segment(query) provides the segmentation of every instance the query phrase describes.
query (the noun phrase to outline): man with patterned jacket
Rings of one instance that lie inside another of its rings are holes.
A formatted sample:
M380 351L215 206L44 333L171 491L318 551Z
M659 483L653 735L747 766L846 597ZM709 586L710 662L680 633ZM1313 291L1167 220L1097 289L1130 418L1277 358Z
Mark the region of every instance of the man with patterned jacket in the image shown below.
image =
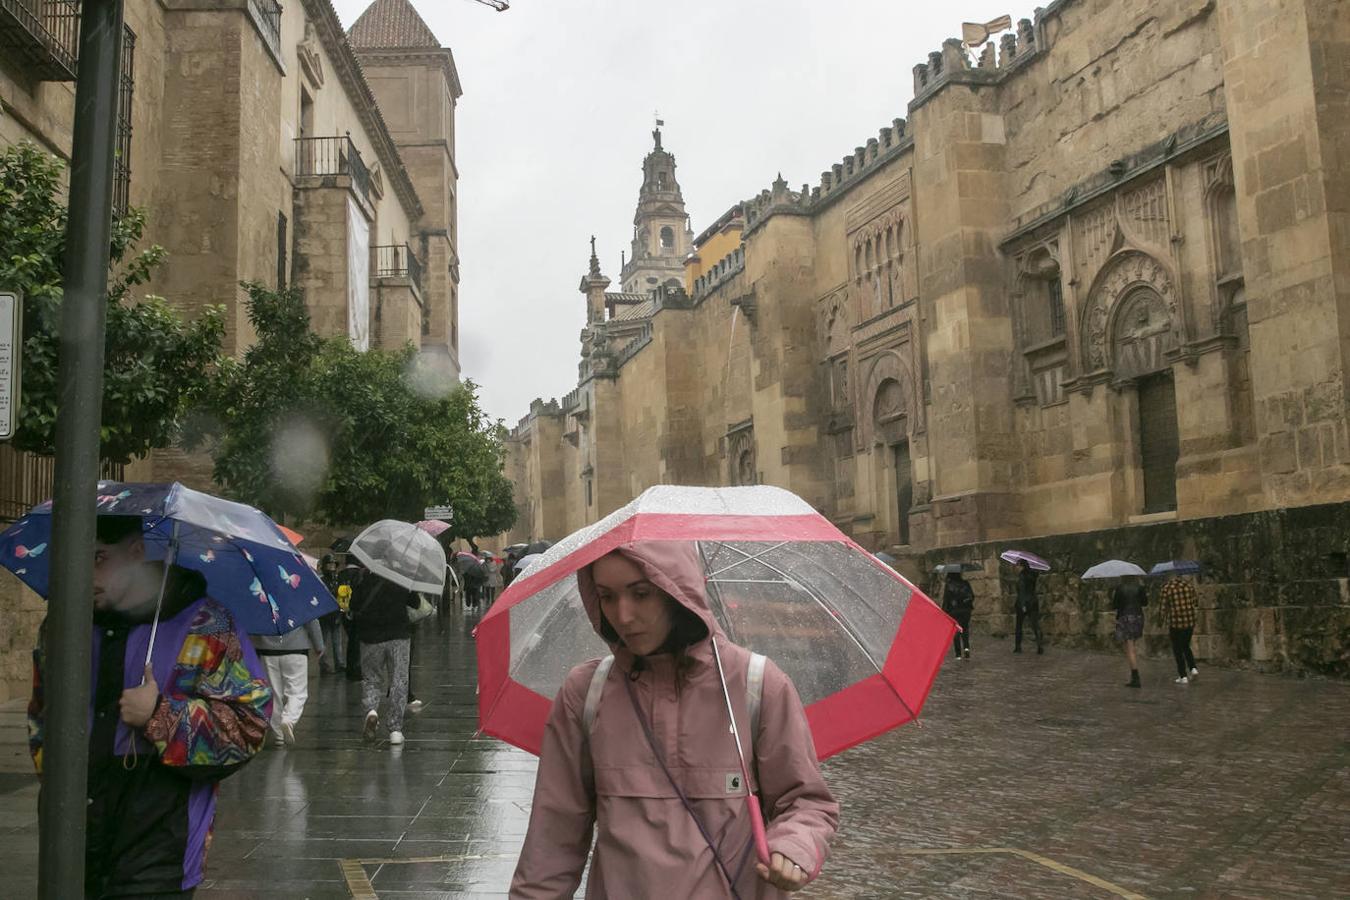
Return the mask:
M257 656L240 626L226 607L206 596L203 576L176 566L170 567L150 665L144 663L165 564L146 560L140 518L102 515L98 520L94 581L93 683L91 691L85 898L144 897L191 897L201 880L213 825L218 780L236 771L261 748L272 712L272 696ZM44 705L43 698L45 623L34 657L34 688L29 707L30 748L40 778L42 772Z

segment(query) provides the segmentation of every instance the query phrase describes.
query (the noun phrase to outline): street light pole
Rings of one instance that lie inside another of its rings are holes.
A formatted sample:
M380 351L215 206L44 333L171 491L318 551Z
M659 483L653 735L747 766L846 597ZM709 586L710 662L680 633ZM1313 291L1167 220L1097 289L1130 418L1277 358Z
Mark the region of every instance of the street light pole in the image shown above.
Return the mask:
M39 846L39 896L44 900L63 900L84 895L85 841L92 613L92 586L96 483L98 478L106 303L112 212L112 187L123 28L123 0L84 0L82 7L61 311L53 521L44 676L45 712Z

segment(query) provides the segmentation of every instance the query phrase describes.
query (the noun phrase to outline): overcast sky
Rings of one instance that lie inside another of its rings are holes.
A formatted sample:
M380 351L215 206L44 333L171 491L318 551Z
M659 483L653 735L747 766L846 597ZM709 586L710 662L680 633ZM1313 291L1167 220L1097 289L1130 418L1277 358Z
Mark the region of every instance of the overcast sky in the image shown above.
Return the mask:
M413 0L425 20L454 56L464 90L457 113L461 358L465 375L480 384L484 409L513 427L534 397L559 398L575 386L585 299L576 289L587 267L590 234L596 234L603 272L618 286L620 253L629 246L643 158L650 148L654 110L664 119L663 143L677 158L677 174L696 235L733 204L768 186L780 170L793 189L817 184L821 173L905 112L912 95L912 68L949 37L959 36L961 22L1031 15L1032 3L1014 6L1004 0L959 0L949 3L880 0L516 0L501 14L470 0ZM368 6L368 0L334 0L347 27Z

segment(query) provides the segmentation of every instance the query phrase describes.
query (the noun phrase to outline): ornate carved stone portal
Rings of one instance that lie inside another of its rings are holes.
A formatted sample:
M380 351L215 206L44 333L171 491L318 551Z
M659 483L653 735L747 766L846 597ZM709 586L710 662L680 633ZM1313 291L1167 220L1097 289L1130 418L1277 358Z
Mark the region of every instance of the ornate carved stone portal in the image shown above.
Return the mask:
M1151 256L1137 251L1126 251L1107 264L1091 292L1083 315L1081 344L1085 371L1092 372L1109 368L1116 377L1124 379L1138 377L1165 367L1165 353L1178 345L1178 318L1175 292L1171 275L1163 265Z

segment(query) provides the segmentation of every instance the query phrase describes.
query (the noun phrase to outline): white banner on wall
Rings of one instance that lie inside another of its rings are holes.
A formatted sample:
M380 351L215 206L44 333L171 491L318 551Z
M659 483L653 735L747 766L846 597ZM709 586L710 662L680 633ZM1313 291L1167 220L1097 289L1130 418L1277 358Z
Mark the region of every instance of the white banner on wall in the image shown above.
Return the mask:
M369 347L370 299L369 273L370 259L369 225L356 201L348 197L348 251L349 255L348 296L349 338L356 349L365 352Z

